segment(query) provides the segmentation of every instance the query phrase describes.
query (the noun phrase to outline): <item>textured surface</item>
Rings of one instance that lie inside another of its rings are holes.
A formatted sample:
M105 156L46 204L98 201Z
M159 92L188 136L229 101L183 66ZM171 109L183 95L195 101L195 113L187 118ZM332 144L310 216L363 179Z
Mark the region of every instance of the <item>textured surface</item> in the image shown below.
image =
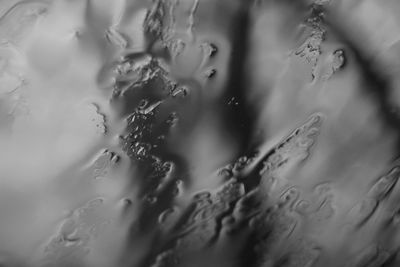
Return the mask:
M400 117L399 70L400 6L397 0L280 0L28 0L22 1L0 0L0 266L115 267L194 267L198 266L261 267L359 267L400 266L400 183L399 151Z

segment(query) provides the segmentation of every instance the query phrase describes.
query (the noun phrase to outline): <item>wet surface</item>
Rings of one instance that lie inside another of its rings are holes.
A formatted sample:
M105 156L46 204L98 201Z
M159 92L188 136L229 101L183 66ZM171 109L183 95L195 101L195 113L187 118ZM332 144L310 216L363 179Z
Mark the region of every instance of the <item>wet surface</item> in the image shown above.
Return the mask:
M397 1L358 0L247 1L233 0L40 0L22 1L0 0L0 208L0 266L151 267L184 266L337 267L398 266L400 238L399 176L400 95L398 89L400 22L397 15L400 7Z

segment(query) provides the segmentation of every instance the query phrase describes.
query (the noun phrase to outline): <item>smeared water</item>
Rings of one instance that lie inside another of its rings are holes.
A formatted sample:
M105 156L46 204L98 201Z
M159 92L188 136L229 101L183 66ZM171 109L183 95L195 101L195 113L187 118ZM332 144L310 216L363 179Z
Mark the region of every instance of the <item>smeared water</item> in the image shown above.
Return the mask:
M315 1L163 0L114 1L98 0L2 0L0 7L0 266L94 266L98 267L235 266L285 267L338 266L398 266L400 212L399 203L399 126L398 61L399 21L396 16L399 6L397 2L322 0Z

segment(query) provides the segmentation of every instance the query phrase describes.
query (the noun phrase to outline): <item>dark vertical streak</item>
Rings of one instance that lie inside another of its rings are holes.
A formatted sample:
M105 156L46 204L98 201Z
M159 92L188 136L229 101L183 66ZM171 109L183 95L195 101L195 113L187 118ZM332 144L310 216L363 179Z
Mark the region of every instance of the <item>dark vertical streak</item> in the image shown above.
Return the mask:
M255 124L256 112L254 108L250 106L246 98L247 77L246 76L246 58L248 54L249 46L249 38L251 27L250 9L253 1L244 0L241 3L232 26L232 50L229 74L229 81L223 99L228 102L233 96L239 105L228 106L224 111L232 120L228 122L228 127L235 136L238 141L239 155L247 154L252 144L251 141L255 128ZM238 260L238 266L247 266L245 267L257 266L259 260L257 254L254 250L255 239L250 235L242 247ZM260 179L257 179L254 184L258 184Z
M254 126L255 110L246 102L246 59L249 47L249 38L251 18L250 17L250 7L253 1L247 0L243 0L239 6L236 16L234 16L231 35L232 33L232 51L229 72L229 80L224 94L222 98L224 108L222 111L226 118L232 118L226 121L227 127L238 141L239 147L239 156L248 150L250 141L255 125ZM240 105L227 105L230 99L234 98Z

